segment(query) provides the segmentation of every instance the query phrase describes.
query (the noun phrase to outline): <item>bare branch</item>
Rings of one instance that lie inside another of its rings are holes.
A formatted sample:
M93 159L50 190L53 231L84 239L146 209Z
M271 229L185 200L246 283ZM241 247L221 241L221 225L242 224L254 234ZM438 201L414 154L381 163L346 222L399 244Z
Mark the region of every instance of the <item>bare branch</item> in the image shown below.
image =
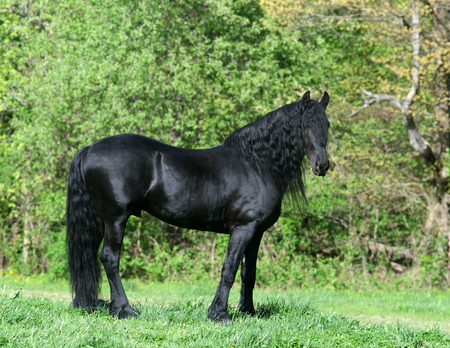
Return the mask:
M375 103L385 101L389 101L397 107L403 110L403 105L400 100L388 94L376 94L371 92L364 89L362 89L362 91L366 96L363 95L364 105L350 115L349 118L352 118L357 115L357 114L371 105Z
M366 97L363 96L364 102L363 106L349 116L351 118L357 115L358 113L376 102L389 101L401 110L404 116L404 121L405 127L409 124L411 124L412 117L408 111L419 88L420 51L420 38L419 13L417 5L414 1L412 7L413 12L412 17L412 36L413 50L412 54L413 58L412 77L412 84L404 103L389 94L376 94L363 89L362 92L368 96Z
M378 102L389 101L402 111L403 124L406 131L407 131L410 143L414 150L420 153L423 158L434 166L439 172L441 164L437 162L437 158L429 144L418 130L410 110L410 107L418 91L419 87L420 50L420 30L419 13L417 5L414 1L412 7L412 39L413 49L412 54L413 58L412 77L412 82L411 87L403 103L398 99L388 94L378 94L362 89L364 102L363 106L354 112L349 117L351 118L357 115L357 114L371 105Z
M363 12L361 13L344 16L334 15L327 15L315 13L308 14L307 18L316 18L322 20L327 20L334 21L341 20L357 22L365 22L369 21L374 22L383 22L398 26L403 26L403 20L401 16L397 16L389 13L383 16L374 16L371 14L367 14Z

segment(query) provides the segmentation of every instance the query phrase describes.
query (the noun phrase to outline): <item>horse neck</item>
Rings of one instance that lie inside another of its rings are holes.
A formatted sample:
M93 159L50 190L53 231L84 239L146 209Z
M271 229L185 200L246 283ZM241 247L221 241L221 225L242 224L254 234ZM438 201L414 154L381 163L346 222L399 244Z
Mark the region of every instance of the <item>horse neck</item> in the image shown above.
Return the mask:
M286 111L280 108L253 122L231 134L226 140L224 145L231 147L240 155L244 157L257 168L258 171L271 176L273 180L279 187L284 192L293 179L301 177L301 167L303 158L305 154L300 126L300 116L292 116L286 113Z

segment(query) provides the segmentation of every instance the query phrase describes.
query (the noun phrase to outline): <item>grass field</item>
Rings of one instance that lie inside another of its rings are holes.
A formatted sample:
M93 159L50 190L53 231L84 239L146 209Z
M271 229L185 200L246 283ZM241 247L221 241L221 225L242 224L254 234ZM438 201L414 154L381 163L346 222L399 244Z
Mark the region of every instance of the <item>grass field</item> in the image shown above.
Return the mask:
M230 311L233 317L233 324L215 323L206 319L207 308L214 295L216 284L147 284L131 281L125 282L125 287L133 304L140 313L139 319L119 320L110 317L105 309L89 315L80 310L69 308L70 296L65 283L41 283L37 281L13 281L9 277L0 279L0 346L13 347L450 347L450 293L418 293L306 291L295 290L283 291L256 289L255 294L257 317L250 317L237 313L235 307L238 301L238 289L233 289L230 298Z

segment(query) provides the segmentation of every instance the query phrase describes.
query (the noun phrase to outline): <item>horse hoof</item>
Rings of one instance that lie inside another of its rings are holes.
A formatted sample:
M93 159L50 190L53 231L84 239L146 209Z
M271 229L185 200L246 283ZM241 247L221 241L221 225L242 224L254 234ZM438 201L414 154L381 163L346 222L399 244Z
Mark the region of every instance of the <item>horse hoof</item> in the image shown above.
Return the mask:
M126 305L121 307L117 310L111 310L110 308L110 315L119 319L134 318L138 317L138 313L128 304Z

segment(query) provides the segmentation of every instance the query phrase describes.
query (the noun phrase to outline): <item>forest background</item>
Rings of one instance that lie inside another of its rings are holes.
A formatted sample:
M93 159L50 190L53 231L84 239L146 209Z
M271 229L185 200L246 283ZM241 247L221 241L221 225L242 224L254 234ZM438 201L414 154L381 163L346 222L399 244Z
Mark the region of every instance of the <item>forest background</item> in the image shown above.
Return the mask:
M68 169L76 151L102 137L125 132L143 134L177 146L199 148L220 144L232 131L295 99L311 89L313 99L319 99L325 90L332 96L327 112L331 123L329 147L331 167L325 179L315 178L309 168L306 173L308 203L301 214L286 201L280 220L264 234L259 256L257 285L347 288L394 286L401 288L448 287L450 280L449 182L450 4L444 0L349 1L247 0L222 0L88 1L84 0L38 1L1 0L0 15L0 270L1 274L44 275L56 279L68 279L65 238L65 203ZM121 276L155 281L218 279L229 236L179 229L144 214L142 219L132 218L127 226L121 261Z

